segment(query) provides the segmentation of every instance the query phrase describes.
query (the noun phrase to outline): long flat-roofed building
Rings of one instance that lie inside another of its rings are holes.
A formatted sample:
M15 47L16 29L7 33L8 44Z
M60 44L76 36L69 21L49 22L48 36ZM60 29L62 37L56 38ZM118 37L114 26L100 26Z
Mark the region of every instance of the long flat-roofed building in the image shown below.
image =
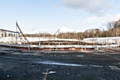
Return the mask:
M84 38L83 41L91 43L95 43L104 44L120 44L120 37L99 37L95 38Z

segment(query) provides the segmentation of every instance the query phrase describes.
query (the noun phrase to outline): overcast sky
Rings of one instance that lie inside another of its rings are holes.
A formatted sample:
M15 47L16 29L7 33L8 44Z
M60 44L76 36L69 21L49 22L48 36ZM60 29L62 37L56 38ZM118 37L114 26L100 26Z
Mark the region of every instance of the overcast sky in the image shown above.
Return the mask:
M55 32L59 29L67 31L74 31L78 32L88 30L86 29L100 28L104 28L106 27L106 23L120 19L120 0L0 0L0 28L5 29L11 30L15 30L16 24L16 19L21 28L24 33L33 33L46 32L50 32L54 33Z

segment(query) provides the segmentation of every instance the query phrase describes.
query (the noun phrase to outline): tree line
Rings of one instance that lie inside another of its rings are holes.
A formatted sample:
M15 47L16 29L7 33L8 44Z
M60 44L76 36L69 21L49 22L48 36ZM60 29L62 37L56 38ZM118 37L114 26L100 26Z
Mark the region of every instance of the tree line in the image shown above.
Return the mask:
M47 33L43 33L29 34L25 34L25 36L30 37L55 37L59 38L74 39L79 39L88 38L103 37L111 37L120 36L120 20L112 22L111 22L107 24L107 30L102 30L97 28L95 29L89 29L83 32L73 32L61 33L53 34Z

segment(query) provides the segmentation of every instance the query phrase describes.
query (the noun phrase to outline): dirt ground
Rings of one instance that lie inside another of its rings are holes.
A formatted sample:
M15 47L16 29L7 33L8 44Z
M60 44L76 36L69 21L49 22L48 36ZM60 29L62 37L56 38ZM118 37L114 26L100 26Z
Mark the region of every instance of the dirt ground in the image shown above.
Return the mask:
M120 51L118 50L106 50L104 51L86 52L76 52L62 53L58 52L50 53L34 53L16 52L7 51L7 53L0 52L0 80L120 80ZM35 55L30 55L30 54L34 54Z

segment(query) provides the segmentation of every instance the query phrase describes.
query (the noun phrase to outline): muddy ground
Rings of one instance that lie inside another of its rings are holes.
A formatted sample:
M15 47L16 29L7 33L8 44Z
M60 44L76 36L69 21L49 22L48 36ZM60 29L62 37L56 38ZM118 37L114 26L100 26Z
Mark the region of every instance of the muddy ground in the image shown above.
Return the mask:
M72 52L66 53L68 52L62 53L58 52L50 53L34 53L16 52L7 51L7 53L3 52L0 53L0 80L120 80L120 51L118 50L106 50L106 51L88 52ZM35 55L28 55L30 54L37 54Z

